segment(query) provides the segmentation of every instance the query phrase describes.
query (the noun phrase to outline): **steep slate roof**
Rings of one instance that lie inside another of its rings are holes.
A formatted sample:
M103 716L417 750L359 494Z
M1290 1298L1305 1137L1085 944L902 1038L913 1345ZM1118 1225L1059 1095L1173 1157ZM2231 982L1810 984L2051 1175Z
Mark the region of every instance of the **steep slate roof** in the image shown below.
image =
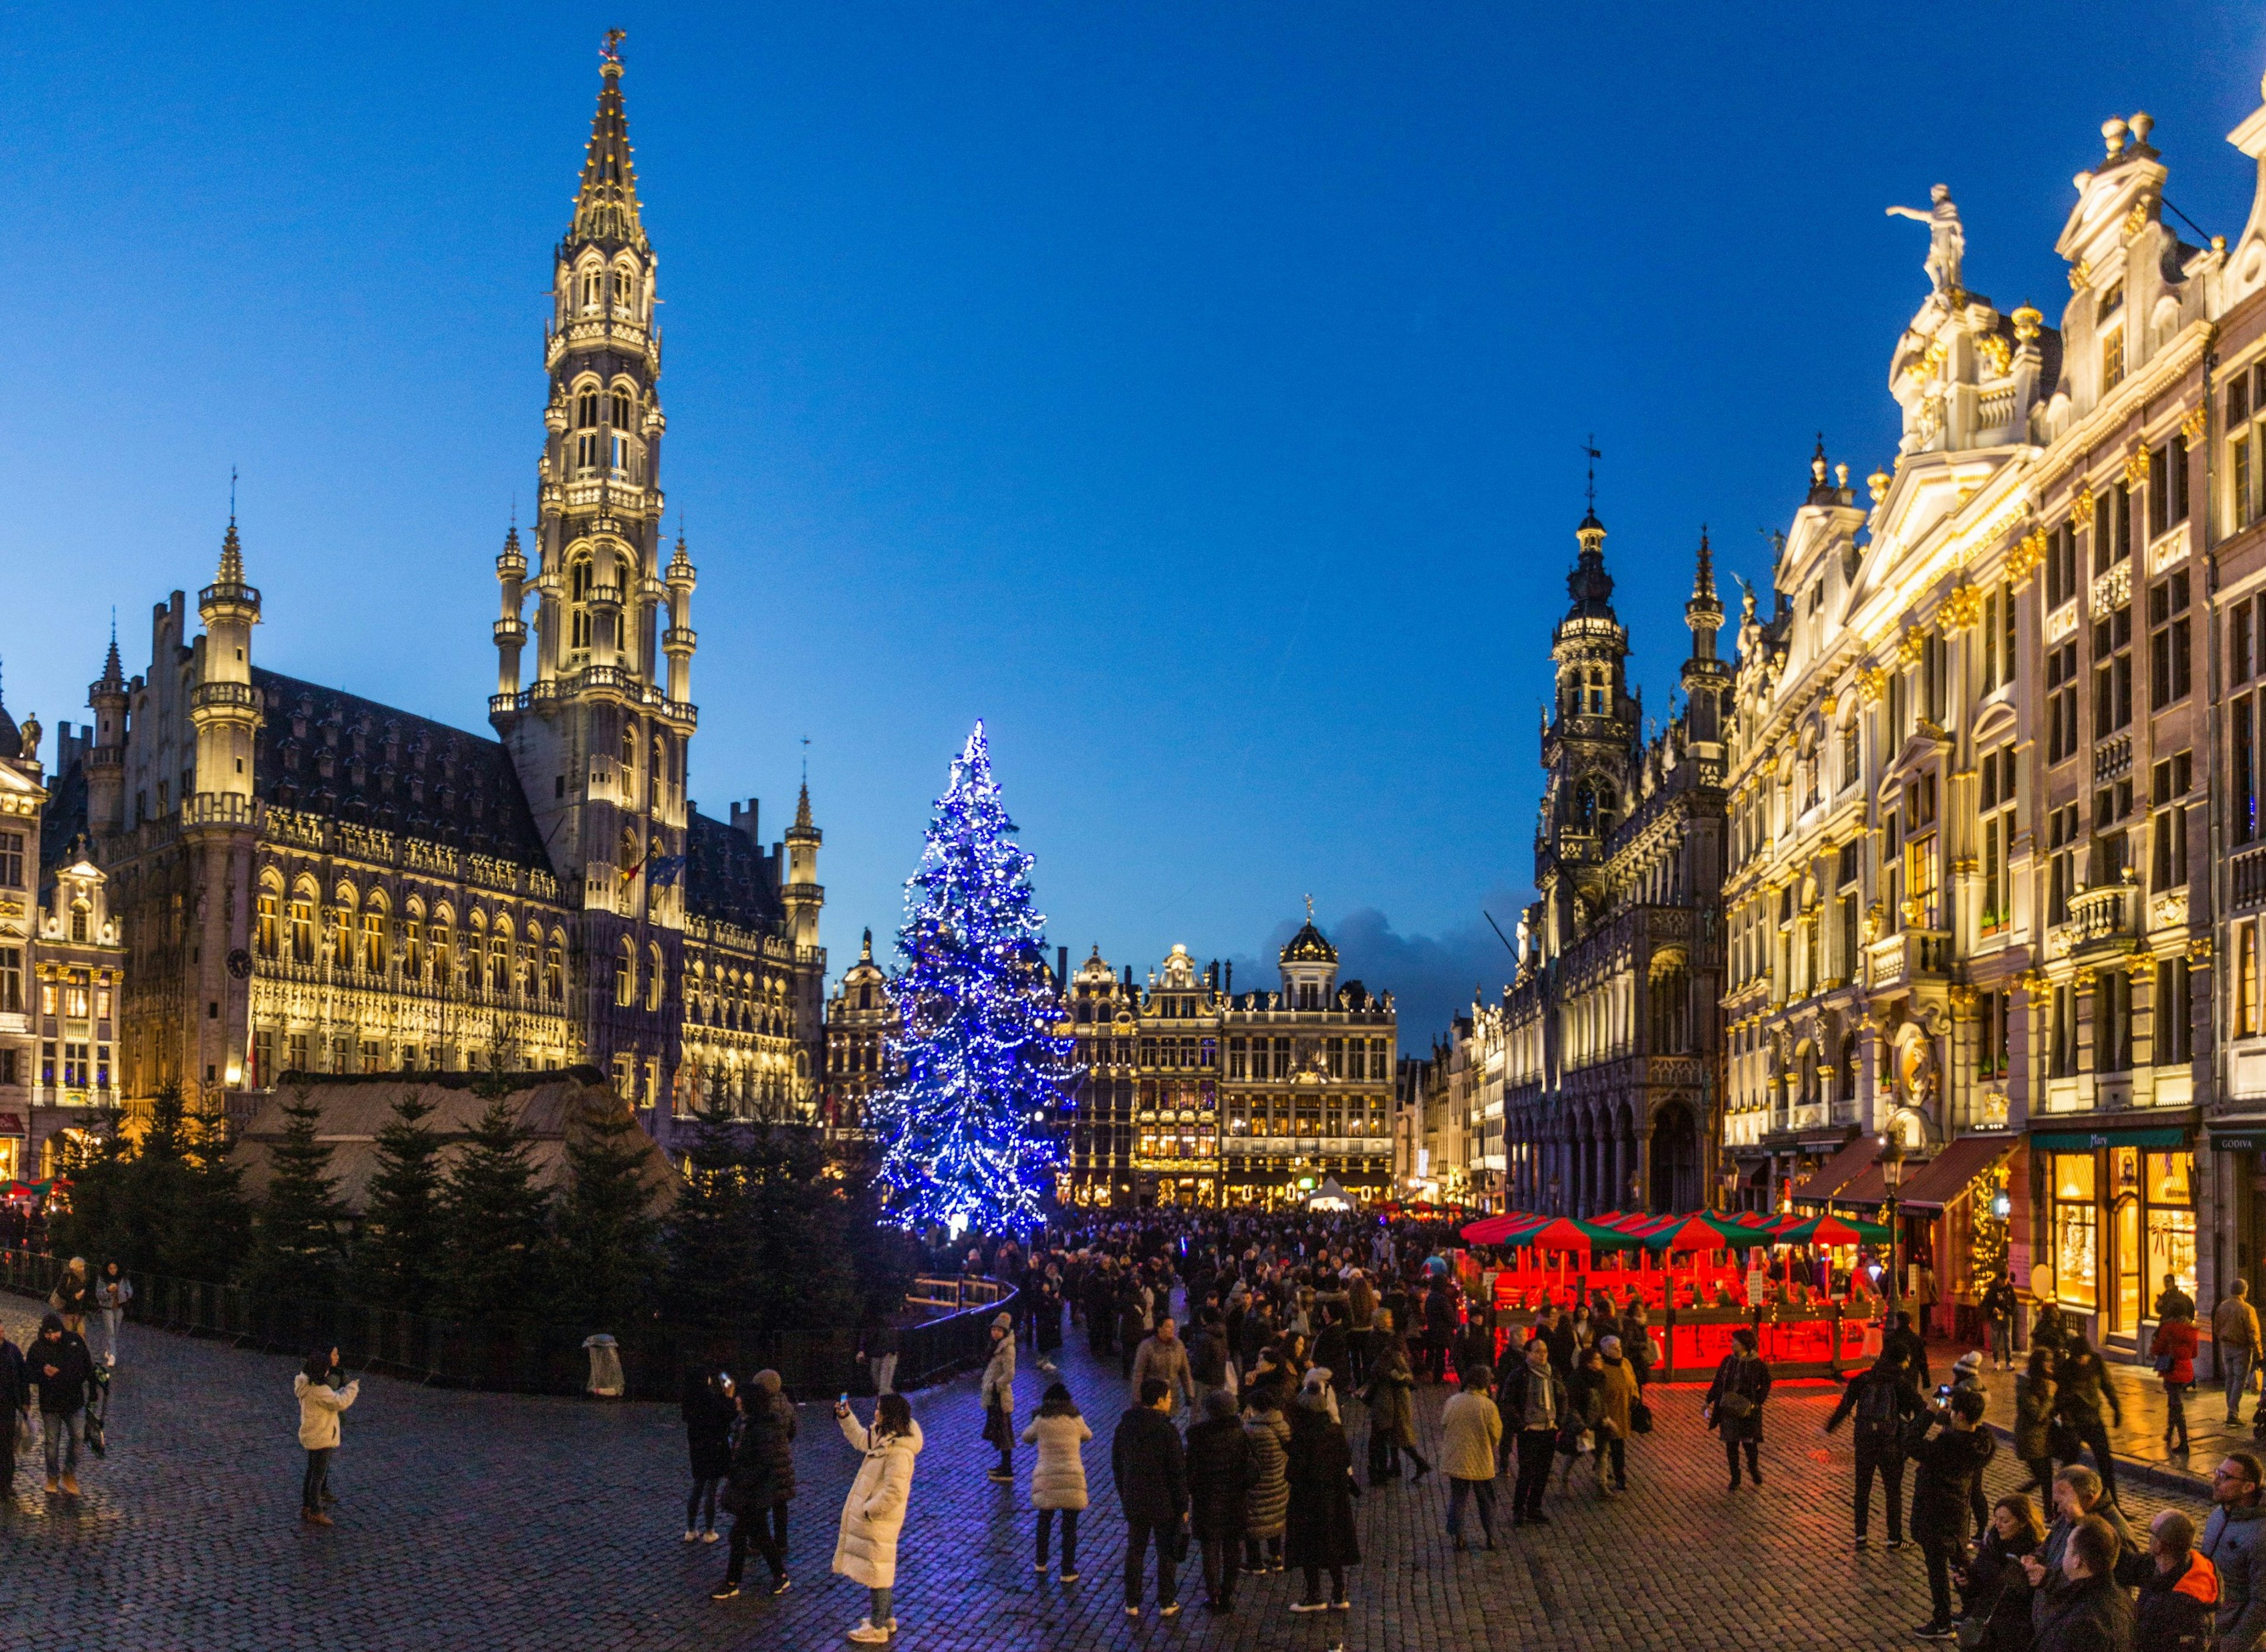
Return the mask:
M262 800L328 818L351 821L549 871L552 867L508 753L500 742L368 699L254 666L252 681L265 697L267 720L255 749L254 790ZM304 735L295 734L294 720L303 705L309 711ZM327 753L333 764L331 776L322 775L319 759ZM336 745L325 743L325 727L336 727ZM356 730L364 734L360 755L354 749ZM415 795L412 782L422 781L422 798Z
M774 880L774 862L746 832L694 810L690 810L687 836L686 897L688 909L697 916L728 922L759 933L775 933L784 922L784 910Z

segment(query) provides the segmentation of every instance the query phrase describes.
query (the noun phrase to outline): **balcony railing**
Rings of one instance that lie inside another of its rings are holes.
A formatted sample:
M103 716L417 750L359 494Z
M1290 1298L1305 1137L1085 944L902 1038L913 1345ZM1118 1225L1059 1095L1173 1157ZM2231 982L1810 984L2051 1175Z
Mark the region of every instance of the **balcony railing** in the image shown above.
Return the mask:
M2119 882L2077 891L2069 897L2069 932L2072 950L2122 940L2134 933L2130 913L2135 887Z

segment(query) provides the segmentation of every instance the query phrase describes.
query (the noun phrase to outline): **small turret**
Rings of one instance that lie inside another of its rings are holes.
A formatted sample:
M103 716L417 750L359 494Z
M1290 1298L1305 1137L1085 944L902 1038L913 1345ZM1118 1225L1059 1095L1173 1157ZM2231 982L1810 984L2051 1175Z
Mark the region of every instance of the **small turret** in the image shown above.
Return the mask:
M103 673L89 690L87 704L96 715L86 763L89 828L97 839L123 830L124 757L129 691L123 675L113 618L111 639Z
M786 913L790 936L797 948L819 946L819 917L825 892L816 881L816 857L823 835L813 823L806 778L800 792L794 824L783 834L787 853L787 879L780 893Z

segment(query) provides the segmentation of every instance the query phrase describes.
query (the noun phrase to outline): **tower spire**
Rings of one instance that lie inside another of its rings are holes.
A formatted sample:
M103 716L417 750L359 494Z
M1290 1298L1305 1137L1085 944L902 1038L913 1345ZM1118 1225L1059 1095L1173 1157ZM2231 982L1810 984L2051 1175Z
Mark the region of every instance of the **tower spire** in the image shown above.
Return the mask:
M640 215L632 148L627 136L625 107L619 85L624 66L619 54L624 31L609 30L601 52L602 83L577 195L574 222L566 240L571 245L598 243L632 246L642 252L647 245Z

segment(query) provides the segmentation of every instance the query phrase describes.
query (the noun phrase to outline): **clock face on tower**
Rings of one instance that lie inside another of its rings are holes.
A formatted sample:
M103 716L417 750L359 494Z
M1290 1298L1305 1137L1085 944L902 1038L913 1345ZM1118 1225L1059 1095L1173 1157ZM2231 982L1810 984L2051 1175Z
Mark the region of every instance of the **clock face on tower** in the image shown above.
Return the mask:
M242 980L249 978L252 972L253 961L250 954L241 947L230 950L225 961L228 972L234 979Z

